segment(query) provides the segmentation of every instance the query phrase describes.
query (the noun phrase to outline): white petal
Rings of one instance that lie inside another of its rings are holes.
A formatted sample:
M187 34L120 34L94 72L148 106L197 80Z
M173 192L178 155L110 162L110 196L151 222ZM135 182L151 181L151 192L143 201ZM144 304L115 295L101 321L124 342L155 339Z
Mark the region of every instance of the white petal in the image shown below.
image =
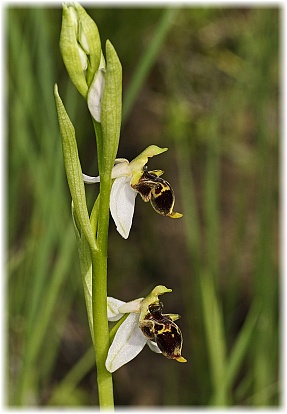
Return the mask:
M103 70L98 70L95 75L95 77L92 83L88 93L88 105L90 112L95 120L98 122L101 122L101 103L102 95L104 87L104 75Z
M85 71L87 69L88 65L88 59L86 54L84 50L79 46L78 47L78 51L80 58L83 71Z
M152 351L157 353L161 353L160 349L159 348L155 342L150 340L149 341L148 339L147 344Z
M119 328L109 349L109 350L106 362L106 367L109 372L113 372L131 360L136 357L143 348L147 341L147 339L140 330L138 326L139 318L139 314L131 313Z
M100 178L99 176L95 177L86 175L87 174L82 173L83 181L87 184L91 184L98 183L100 182Z
M132 312L139 313L141 309L141 302L142 302L144 298L141 298L134 300L123 304L123 305L119 307L119 311L122 313L130 313Z
M87 101L89 110L93 117L97 122L101 122L101 102L104 88L105 80L105 61L103 55L101 55L101 59L99 67L95 74L95 75L88 92L88 97Z
M114 298L112 297L107 297L107 312L108 320L111 321L116 321L120 319L123 315L125 313L120 313L118 308L125 304L125 302Z
M120 177L115 179L111 189L110 202L110 208L111 214L119 232L123 238L127 239L131 228L134 211L135 200L137 193L130 185L130 177Z
M78 27L78 14L74 7L72 6L68 6L68 10L71 18L73 22L74 28L74 29L77 33Z
M78 41L80 44L85 53L88 55L90 54L89 46L86 35L84 32L83 27L81 22L79 22L78 37Z
M128 159L120 158L115 160L115 164L112 170L112 179L114 179L123 176L130 176L131 178L131 172Z

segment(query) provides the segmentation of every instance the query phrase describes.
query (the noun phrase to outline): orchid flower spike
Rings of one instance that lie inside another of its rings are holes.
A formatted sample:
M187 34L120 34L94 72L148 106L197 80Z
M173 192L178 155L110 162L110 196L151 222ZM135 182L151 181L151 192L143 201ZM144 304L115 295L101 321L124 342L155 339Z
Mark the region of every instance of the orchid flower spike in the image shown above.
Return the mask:
M116 321L122 318L126 313L128 315L117 331L109 349L106 361L106 367L109 372L113 372L136 357L147 343L151 350L157 353L161 353L169 359L173 359L179 362L186 362L185 358L181 356L182 345L183 341L181 331L174 321L181 317L176 314L162 314L163 305L158 296L164 293L173 291L172 290L160 285L155 287L149 295L145 298L140 298L127 303L114 298L108 297L108 321Z
M145 203L149 201L156 212L162 215L174 218L179 218L183 215L173 211L175 200L174 192L171 186L167 181L160 177L164 172L161 170L148 171L147 164L149 158L167 151L167 148L162 148L152 145L144 150L140 155L130 162L126 159L121 158L116 160L112 173L113 183L110 196L110 208L111 214L119 232L123 238L127 239L131 228L134 211L135 201L136 196L138 192ZM85 183L90 184L100 182L100 177L91 177L83 174L83 179Z

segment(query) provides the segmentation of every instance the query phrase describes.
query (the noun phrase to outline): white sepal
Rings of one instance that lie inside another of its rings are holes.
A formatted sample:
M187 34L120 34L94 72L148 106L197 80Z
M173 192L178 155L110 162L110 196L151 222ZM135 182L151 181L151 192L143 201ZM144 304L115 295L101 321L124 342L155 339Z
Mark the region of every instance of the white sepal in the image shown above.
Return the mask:
M120 313L119 310L120 307L125 304L125 302L114 298L112 297L107 297L107 312L108 320L111 321L118 321L123 315L123 313Z
M111 214L116 225L118 231L124 239L128 238L132 223L133 216L134 212L135 200L137 193L130 185L130 177L121 176L123 177L116 178L112 186L110 197L110 208Z
M99 176L95 177L86 175L87 174L82 173L82 175L84 183L89 184L99 183L100 182L100 178Z
M88 66L88 59L86 54L84 50L79 46L78 47L78 51L81 62L82 67L83 71L86 71Z
M106 363L106 367L109 372L113 372L136 357L141 351L147 342L147 338L146 338L138 327L139 319L139 315L135 313L130 313L127 318L122 324L117 331L113 341L109 349L107 358Z
M157 353L161 353L160 349L159 348L155 342L150 340L149 341L148 339L147 344L152 351Z
M141 298L134 300L123 304L123 305L119 307L119 311L122 313L129 313L133 312L136 313L140 313L141 309L141 302L142 302L144 298Z
M87 101L90 112L93 117L97 122L101 123L101 104L103 93L105 82L105 62L102 54L99 68L96 72L88 93L88 97Z

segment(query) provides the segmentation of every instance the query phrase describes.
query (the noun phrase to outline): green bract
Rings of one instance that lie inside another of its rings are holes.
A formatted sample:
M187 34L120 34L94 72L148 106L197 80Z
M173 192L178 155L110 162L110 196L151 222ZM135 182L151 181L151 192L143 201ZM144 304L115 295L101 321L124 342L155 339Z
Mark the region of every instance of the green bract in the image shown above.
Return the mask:
M92 250L96 250L97 248L94 234L90 222L86 202L85 189L82 177L82 171L79 159L78 151L75 134L75 130L71 122L59 95L57 85L54 88L54 93L61 135L65 168L69 187L80 227L80 231L84 233L87 240Z

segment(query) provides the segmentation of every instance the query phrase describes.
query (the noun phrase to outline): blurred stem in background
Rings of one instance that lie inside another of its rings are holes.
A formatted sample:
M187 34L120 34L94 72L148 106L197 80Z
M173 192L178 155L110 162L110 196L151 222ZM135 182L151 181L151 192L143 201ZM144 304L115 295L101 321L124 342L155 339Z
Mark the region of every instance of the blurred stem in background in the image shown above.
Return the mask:
M23 223L22 232L25 241L15 246L17 254L12 255L9 265L13 270L10 274L10 306L13 302L13 311L20 316L11 326L22 343L21 364L22 368L16 378L11 396L13 404L25 404L34 400L34 395L38 394L39 380L50 373L51 365L56 354L51 352L46 356L45 365L40 370L37 361L40 351L45 353L44 348L49 344L56 353L60 338L56 336L45 344L46 334L55 316L55 305L59 292L62 288L66 274L73 265L74 243L72 239L72 227L62 226L65 222L65 211L60 217L57 211L64 193L62 176L61 154L57 146L51 144L57 135L58 126L53 112L40 111L36 118L30 111L34 107L51 107L53 103L50 87L54 77L54 70L51 59L46 59L51 53L51 46L48 39L49 27L45 12L40 8L30 10L29 18L34 24L23 33L16 10L9 10L8 21L13 22L13 30L9 30L9 57L11 66L16 61L20 71L13 71L9 85L10 105L14 105L10 115L10 131L13 141L9 143L10 155L9 170L22 172L17 179L19 185L9 188L10 203L18 199L19 187L21 197L27 197L27 193L35 204L29 204L29 209L25 214L25 205L9 211L9 238L11 242L19 237L19 221ZM50 274L51 251L61 249L64 255L58 257ZM70 305L68 301L66 307L58 317L58 327L63 326ZM30 39L31 35L38 39L32 57ZM37 144L31 140L31 130L41 137ZM17 364L11 353L9 361L11 365ZM35 78L34 72L41 73L41 77ZM14 288L19 293L16 301ZM25 83L20 73L25 74ZM17 256L20 261L12 261ZM64 240L59 243L64 233ZM38 311L43 306L44 312ZM33 277L31 281L29 274Z
M135 69L133 77L130 82L125 94L123 105L123 110L122 123L125 124L132 108L148 75L149 74L168 33L175 19L179 9L166 8L168 9L162 11L160 19L155 29L152 37L147 48L143 52L136 68Z
M170 99L168 132L177 150L178 168L185 221L185 230L190 259L191 275L190 288L196 308L201 303L206 341L210 367L212 396L208 404L223 406L232 405L231 393L236 387L236 383L246 362L250 364L250 368L237 386L239 390L243 384L249 384L253 390L253 396L248 401L257 406L269 406L274 399L278 352L278 322L277 318L278 286L274 282L277 272L273 257L276 244L274 206L277 188L277 155L276 148L277 138L273 133L273 123L268 129L262 120L269 118L269 100L276 91L270 82L271 89L265 86L266 79L272 79L276 70L278 43L278 32L272 30L275 15L269 15L267 10L254 10L250 24L258 28L258 37L262 43L250 48L249 44L255 40L250 31L246 31L246 38L242 38L242 51L247 62L237 74L236 83L230 93L229 99L218 97L212 115L208 114L200 122L204 123L204 129L198 129L192 115L192 109L186 99L186 93L179 94L184 88L184 79L171 83L178 71L178 62L165 67L167 74L167 83L171 88L172 98ZM248 213L250 192L246 181L250 170L255 173L257 184L257 203L252 207L256 221L256 245L257 258L252 269L254 297L249 312L227 356L230 341L224 329L227 322L219 295L221 282L220 259L224 254L220 241L225 217L220 204L221 192L224 187L221 179L224 157L229 155L222 139L222 122L228 115L227 102L241 103L243 112L252 109L256 138L254 147L255 165L242 173L247 175L238 194L234 222L237 227L230 272L226 271L227 283L235 289L230 289L230 297L235 298L229 303L235 305L236 291L239 287L238 278L241 272L241 263L237 259L248 228L246 224ZM204 169L200 184L202 188L202 213L205 225L204 239L200 229L199 214L194 189L193 179L189 166L195 161L193 140L205 140L206 148ZM203 366L203 361L195 361L196 376L201 376L199 365ZM197 344L191 333L191 342L195 353ZM244 88L244 100L240 99L241 92L239 88ZM186 310L190 300L186 294ZM230 276L238 281L236 287ZM200 249L204 245L204 254L200 254ZM266 391L264 398L261 389ZM245 229L241 228L244 220ZM198 330L197 323L192 321ZM187 283L184 276L183 284ZM268 356L272 348L272 355Z

